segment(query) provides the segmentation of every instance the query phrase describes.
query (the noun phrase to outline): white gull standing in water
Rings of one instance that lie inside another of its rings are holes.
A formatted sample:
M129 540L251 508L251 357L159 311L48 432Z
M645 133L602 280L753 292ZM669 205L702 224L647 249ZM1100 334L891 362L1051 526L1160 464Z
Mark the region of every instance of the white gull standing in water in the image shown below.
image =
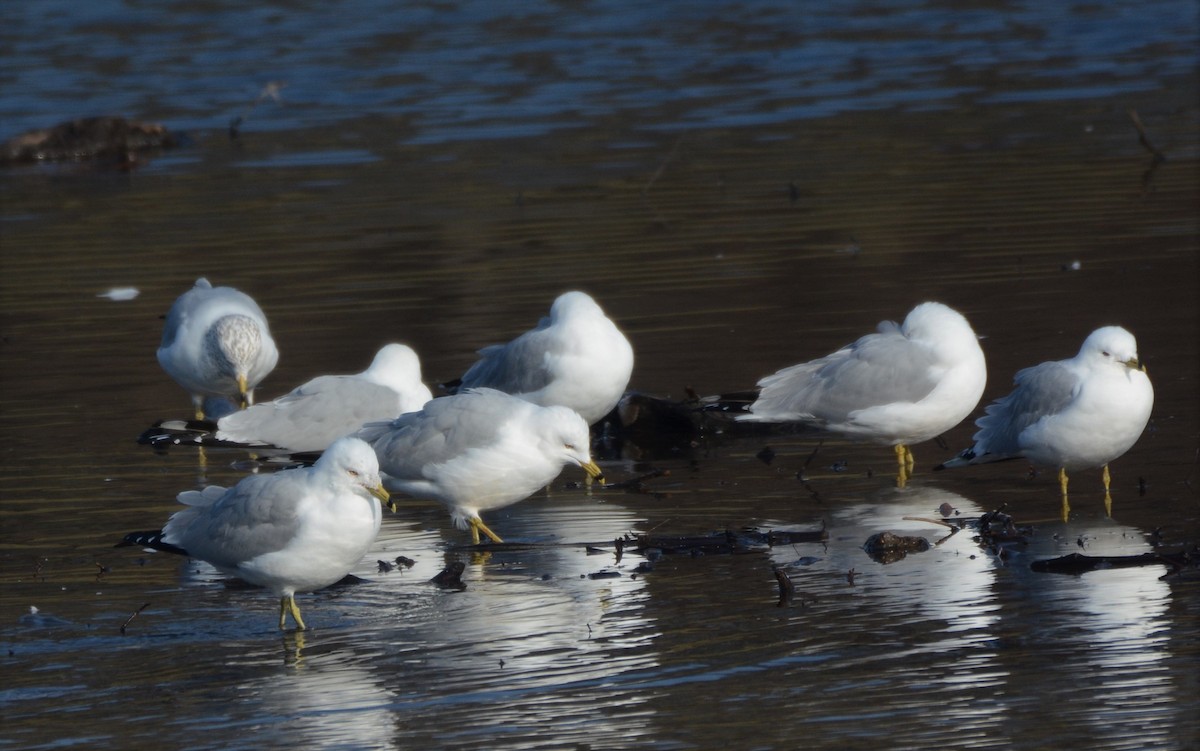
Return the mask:
M224 397L234 401L243 408L253 403L253 392L258 383L277 365L278 353L264 313L250 296L230 287L214 287L204 278L199 278L192 288L177 299L168 313L157 357L164 370L191 394L197 419L203 419L205 397Z
M904 485L915 463L909 445L934 438L963 421L978 404L986 382L986 363L975 332L962 314L938 302L926 302L912 308L901 325L887 320L878 325L878 330L822 358L785 368L759 381L759 393L738 420L779 423L803 423L846 436L895 447L899 468L899 484Z
M1024 457L1034 465L1056 468L1066 512L1068 471L1101 467L1107 503L1111 502L1108 464L1128 451L1137 441L1148 422L1153 404L1153 388L1138 353L1135 337L1120 326L1106 326L1091 332L1074 358L1045 362L1016 372L1014 391L986 406L985 415L977 420L973 446L938 467L948 468Z

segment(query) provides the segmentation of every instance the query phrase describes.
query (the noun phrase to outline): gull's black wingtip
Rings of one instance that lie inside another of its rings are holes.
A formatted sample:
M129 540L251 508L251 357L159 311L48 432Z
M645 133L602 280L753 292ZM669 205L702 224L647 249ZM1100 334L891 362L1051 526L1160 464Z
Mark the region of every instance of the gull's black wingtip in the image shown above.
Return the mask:
M117 547L136 546L187 556L187 551L173 544L163 541L163 530L133 532L126 534L122 540L113 546Z

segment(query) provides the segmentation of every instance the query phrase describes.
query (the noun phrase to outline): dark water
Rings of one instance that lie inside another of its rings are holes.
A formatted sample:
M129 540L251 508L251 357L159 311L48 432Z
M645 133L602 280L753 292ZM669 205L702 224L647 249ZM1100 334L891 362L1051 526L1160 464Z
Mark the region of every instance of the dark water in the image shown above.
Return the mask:
M1195 544L1200 535L1197 166L1197 12L1193 3L998 4L958 10L938 3L824 4L819 11L766 2L634 8L615 3L405 5L45 2L6 6L0 38L0 120L5 134L102 111L155 120L189 132L190 144L125 173L68 166L7 170L1 177L0 636L4 748L118 747L557 748L1016 748L1179 749L1200 747L1200 577L1153 566L1066 576L1033 573L1030 561L1066 554L1128 555ZM604 468L615 481L665 469L639 493L573 488L570 470L548 492L487 518L501 536L538 545L481 558L453 549L465 539L438 506L408 501L355 572L367 582L301 597L310 632L277 633L270 595L225 581L203 566L111 546L124 532L161 525L182 489L241 478L238 452L155 454L132 440L155 419L187 415L189 399L156 365L161 314L198 275L249 291L269 314L282 359L259 393L270 398L319 373L360 371L387 340L412 344L431 383L459 375L479 348L527 329L563 289L590 290L630 335L638 357L631 388L667 398L744 387L780 367L826 353L928 298L956 306L985 338L989 400L1005 393L1018 367L1072 355L1092 328L1117 322L1135 332L1157 393L1151 427L1113 467L1113 509L1106 515L1097 471L1073 475L1071 516L1062 522L1055 479L1014 463L932 475L928 468L970 440L969 423L916 448L917 475L905 490L893 487L891 450L796 435L702 441L675 453L630 444ZM628 532L691 536L725 530L813 530L825 525L829 539L732 555L664 556L635 577L643 556L584 550ZM1033 536L1008 560L927 521L944 502L969 517L1005 505ZM925 536L935 547L884 566L860 547L881 530ZM439 590L426 581L451 560L465 562L465 592ZM1138 142L1130 108L1168 160L1157 165ZM798 596L781 609L772 565L789 572ZM379 574L376 560L413 557L413 569ZM285 82L280 99L249 106L270 81ZM96 296L120 285L141 290L132 302ZM236 142L224 130L236 115L246 118Z

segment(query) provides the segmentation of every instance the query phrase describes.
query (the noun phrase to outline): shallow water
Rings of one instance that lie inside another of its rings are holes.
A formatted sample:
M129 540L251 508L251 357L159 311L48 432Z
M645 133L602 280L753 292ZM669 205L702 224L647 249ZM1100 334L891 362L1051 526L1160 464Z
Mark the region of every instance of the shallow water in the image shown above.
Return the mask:
M69 166L14 169L2 174L0 550L3 744L11 748L112 747L609 748L1034 748L1174 749L1200 746L1200 578L1155 566L1066 576L1032 573L1030 561L1076 552L1118 556L1194 544L1200 535L1197 170L1196 10L1191 3L1100 4L1053 11L1031 3L961 12L918 1L879 11L844 2L804 15L770 2L700 7L692 14L597 3L505 11L459 2L427 9L275 3L241 14L230 6L41 3L5 10L0 121L8 132L110 110L188 130L192 143L124 173ZM671 399L744 387L780 367L827 353L928 298L955 306L985 338L989 400L1005 393L1018 367L1073 354L1092 328L1118 322L1135 332L1157 392L1152 424L1135 448L1114 463L1113 511L1106 515L1096 471L1073 475L1071 516L1062 522L1055 478L1015 463L933 474L928 469L970 441L970 423L915 449L918 473L906 489L894 488L890 449L794 435L707 438L675 450L646 440L603 462L614 481L666 469L640 493L578 488L570 470L547 492L486 519L502 537L538 544L481 558L455 548L466 540L438 506L404 502L355 573L366 581L301 597L308 633L277 633L269 594L227 582L202 565L110 546L126 532L162 525L178 492L203 482L236 483L245 455L228 451L154 453L133 439L156 419L187 415L189 399L155 363L162 313L200 274L251 293L268 313L282 359L258 394L268 399L319 373L361 371L381 343L404 340L419 352L430 384L460 375L478 348L529 328L563 289L588 289L629 334L638 357L631 388ZM825 525L829 539L731 555L663 556L636 575L644 556L585 550L629 532L688 536L743 528L813 530ZM1004 504L1034 535L1012 559L995 559L970 538L924 522L945 502L971 517ZM935 547L884 566L860 547L881 530L926 536ZM465 562L466 591L440 590L426 581L451 560ZM1126 114L1133 108L1168 161L1154 165ZM781 608L772 565L789 572L798 596ZM286 80L281 101L248 106L270 80ZM377 562L402 555L415 567L380 574ZM142 293L123 303L96 296L127 285ZM236 142L224 130L237 114L246 117Z

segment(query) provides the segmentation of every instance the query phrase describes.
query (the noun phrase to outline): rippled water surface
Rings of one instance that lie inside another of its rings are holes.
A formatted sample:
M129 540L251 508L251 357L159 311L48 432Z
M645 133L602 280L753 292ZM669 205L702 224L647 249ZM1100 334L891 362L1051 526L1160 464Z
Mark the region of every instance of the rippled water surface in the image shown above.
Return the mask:
M1155 565L1067 576L1032 572L1031 561L1068 554L1129 555L1194 546L1200 536L1197 170L1197 9L1192 2L1057 4L824 3L498 4L53 2L6 6L0 37L0 136L100 112L162 122L189 138L128 172L62 164L0 172L0 523L1 748L799 748L1200 748L1200 576ZM1063 521L1055 478L1014 463L932 474L928 469L970 441L970 422L916 448L917 476L896 489L890 449L794 434L673 440L651 431L604 455L605 475L617 482L661 470L638 491L581 488L570 469L546 492L488 517L488 525L523 548L473 555L441 507L407 499L354 573L365 581L300 597L309 632L277 632L271 595L225 579L203 564L112 546L125 532L161 526L181 489L242 478L246 455L230 450L153 452L133 439L156 419L188 415L189 397L159 369L154 354L168 305L200 275L251 293L268 313L282 359L258 393L268 399L319 373L360 371L387 340L412 344L431 384L461 375L477 349L528 329L563 289L588 289L627 332L638 355L631 389L668 399L746 387L777 368L827 353L929 298L962 310L980 334L990 370L987 401L1006 393L1017 368L1074 354L1092 328L1117 322L1135 332L1157 394L1150 428L1113 466L1113 507L1106 513L1097 471L1074 473L1069 517ZM824 529L827 539L705 555L615 555L610 542L621 535ZM931 521L944 503L968 519L1004 505L1032 534L1005 559ZM926 537L934 547L885 566L868 558L862 543L882 530ZM427 581L450 562L464 562L465 591L439 589ZM774 566L789 574L797 595L780 608ZM1132 109L1165 162L1139 144ZM415 565L382 573L377 562L404 555ZM113 287L137 287L133 301L99 297Z

